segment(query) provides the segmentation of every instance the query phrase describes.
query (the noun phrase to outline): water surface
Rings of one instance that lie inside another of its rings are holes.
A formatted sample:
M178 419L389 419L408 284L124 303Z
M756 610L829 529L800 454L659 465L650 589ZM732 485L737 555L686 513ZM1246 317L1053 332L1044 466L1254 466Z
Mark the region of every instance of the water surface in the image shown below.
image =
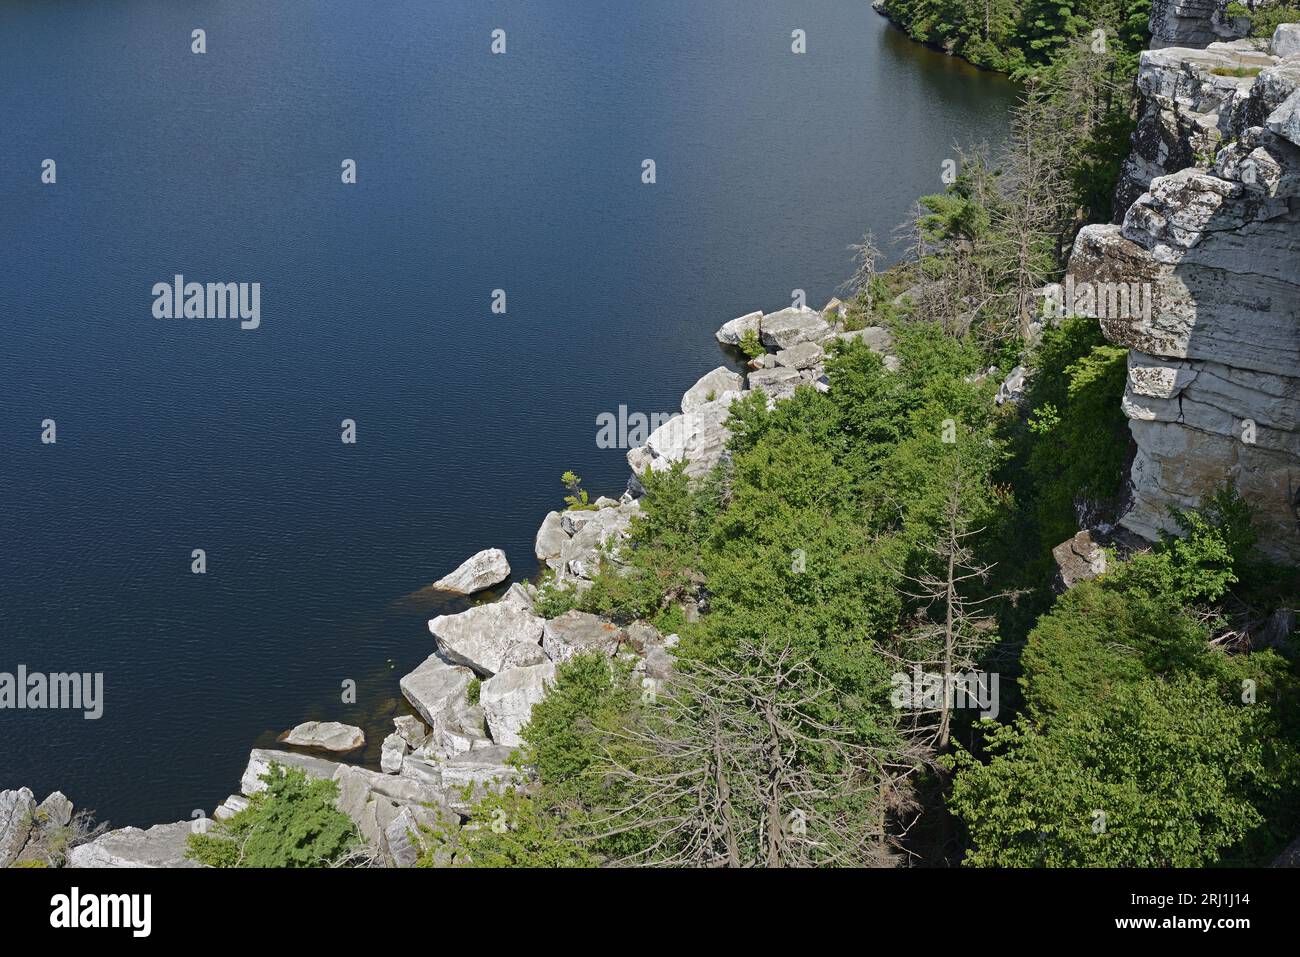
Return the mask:
M574 468L594 494L619 494L627 478L623 451L596 448L596 415L613 410L673 411L694 379L724 361L711 335L720 322L757 308L780 309L798 287L819 307L851 270L847 247L869 228L886 238L919 194L935 191L952 145L1003 136L1013 87L908 41L860 0L679 0L506 2L502 0L131 2L0 1L0 670L104 672L105 716L96 722L68 712L0 711L0 786L62 791L119 826L180 820L235 791L249 748L310 717L364 724L371 732L370 761L399 698L397 678L431 652L428 597L406 598L482 547L503 547L519 574L533 573L532 540L542 516L561 502L560 473ZM150 289L178 272L193 280L261 282L261 328L242 332L229 320L156 321ZM342 159L358 160L358 185L340 183ZM490 55L490 32L507 30L507 55ZM40 184L40 162L57 160L57 185ZM358 444L340 443L341 419L357 421ZM192 549L207 551L207 575L190 574ZM189 52L193 28L207 30L207 54ZM492 290L507 290L507 315L490 313ZM41 445L40 423L56 420L58 444ZM807 31L808 53L789 52L793 29ZM357 705L340 702L343 681L359 683ZM643 159L656 160L658 183L641 184Z

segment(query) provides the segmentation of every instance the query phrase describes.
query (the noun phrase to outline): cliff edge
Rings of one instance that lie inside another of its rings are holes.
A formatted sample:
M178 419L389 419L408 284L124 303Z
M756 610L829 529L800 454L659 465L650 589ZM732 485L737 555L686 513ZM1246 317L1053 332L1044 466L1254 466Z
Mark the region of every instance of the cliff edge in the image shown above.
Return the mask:
M1300 562L1300 24L1281 25L1270 40L1213 41L1219 30L1218 7L1156 2L1152 12L1153 48L1142 55L1138 81L1140 119L1117 195L1123 222L1085 227L1075 240L1068 271L1075 284L1145 290L1147 308L1099 308L1096 312L1107 339L1130 349L1124 407L1137 448L1131 471L1133 502L1120 524L1148 539L1176 529L1169 509L1193 507L1230 482L1253 506L1263 550L1275 558Z

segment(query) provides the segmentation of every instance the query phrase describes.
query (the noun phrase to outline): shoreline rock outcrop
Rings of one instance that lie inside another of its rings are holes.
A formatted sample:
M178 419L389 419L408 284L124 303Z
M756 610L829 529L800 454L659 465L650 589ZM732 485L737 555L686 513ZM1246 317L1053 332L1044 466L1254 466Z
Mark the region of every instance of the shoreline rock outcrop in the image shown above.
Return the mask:
M365 745L365 735L361 728L333 721L323 722L309 721L296 726L282 737L282 742L290 745L337 752L346 752L356 750Z
M501 549L491 548L479 552L469 558L456 569L433 584L433 589L461 595L471 595L502 583L510 577L511 570L505 554Z

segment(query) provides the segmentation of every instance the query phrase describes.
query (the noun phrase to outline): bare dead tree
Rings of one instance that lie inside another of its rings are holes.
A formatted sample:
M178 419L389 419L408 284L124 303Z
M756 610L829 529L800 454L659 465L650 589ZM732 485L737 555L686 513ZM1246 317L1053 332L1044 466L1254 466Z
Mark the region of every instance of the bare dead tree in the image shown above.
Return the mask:
M790 649L753 645L742 648L735 665L688 663L665 680L642 721L611 735L599 773L618 784L625 801L593 819L600 840L633 833L643 835L642 847L616 864L706 867L854 866L890 864L896 852L885 823L891 809L906 804L905 780L915 765L908 758L857 743L851 732L820 716L835 694L832 685Z
M973 585L986 582L995 564L978 562L968 541L982 533L984 528L970 528L959 451L954 448L952 478L944 501L941 526L928 551L934 560L916 575L904 575L914 588L903 593L919 603L917 623L908 638L908 644L919 652L906 658L905 664L926 669L935 668L943 686L936 708L913 707L912 712L919 741L941 751L947 748L951 737L952 699L950 693L958 673L977 669L981 654L988 648L995 633L996 620L983 609L992 603L1010 596L1006 593L988 593L972 597Z
M1002 335L1027 338L1035 310L1035 291L1048 283L1059 273L1059 240L1068 232L1071 219L1070 192L1064 177L1067 145L1060 115L1047 94L1031 81L1013 123L1002 179L1003 201L995 206L990 248L1003 298L1009 302L1008 321L1000 331Z
M874 307L874 283L878 275L878 264L881 256L881 252L872 231L867 231L860 242L849 247L853 254L854 272L842 287L862 303L869 313Z

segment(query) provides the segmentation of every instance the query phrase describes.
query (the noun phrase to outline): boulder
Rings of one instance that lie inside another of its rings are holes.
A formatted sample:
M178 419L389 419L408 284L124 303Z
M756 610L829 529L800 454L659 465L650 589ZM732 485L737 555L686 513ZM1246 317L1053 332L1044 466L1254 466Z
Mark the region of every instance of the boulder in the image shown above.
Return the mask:
M546 622L543 629L542 647L548 657L554 662L563 662L579 654L593 651L612 657L627 638L623 630L604 619L592 614L574 610Z
M249 761L241 778L240 789L243 795L250 796L265 789L266 785L261 779L269 770L272 763L302 770L311 778L327 780L331 780L340 765L336 762L300 753L265 749L253 749L250 753Z
M621 563L620 546L629 534L632 519L640 513L640 502L632 501L617 507L579 513L587 517L582 519L575 518L576 532L563 549L560 558L558 577L562 579L590 579L599 567L602 558L607 558L615 564Z
M507 762L515 750L512 746L498 745L474 750L450 759L442 765L442 784L453 806L457 806L459 792L467 786L473 789L503 790L506 785L521 783L522 779L519 771Z
M426 745L430 736L430 729L418 718L408 715L402 715L393 719L396 730L410 750L418 750Z
M1025 389L1027 374L1025 367L1019 365L1013 368L1001 384L995 397L995 404L1001 405L1007 402L1017 403L1023 396Z
M424 786L436 789L442 789L442 762L444 758L433 756L412 754L405 757L400 774L402 778L408 779L420 786Z
M384 740L381 746L381 759L380 763L381 769L384 773L395 774L400 772L404 758L408 749L406 742L399 733L395 732L388 735Z
M110 831L90 842L72 848L68 855L67 866L77 868L192 868L206 866L185 857L189 836L194 833L197 822L183 821L172 824L156 825L146 830L130 827Z
M756 334L760 334L763 317L762 311L756 311L732 320L726 323L715 332L715 337L719 343L730 346L737 347L746 333L751 331Z
M65 827L71 822L74 807L71 801L60 791L55 791L48 796L36 807L35 820L42 827Z
M1081 581L1094 579L1106 571L1106 554L1102 547L1093 540L1091 533L1087 530L1081 530L1076 535L1053 548L1052 554L1057 567L1056 585L1058 591L1064 591Z
M230 795L224 802L215 809L212 816L219 821L227 820L248 807L249 799L242 795Z
M425 829L455 829L455 820L437 809L419 806L406 805L401 807L397 814L385 829L385 839L389 854L395 867L408 868L415 865L419 857L431 844Z
M485 549L468 559L454 571L433 584L435 589L463 595L469 595L497 585L509 578L511 570L504 552L499 549Z
M531 585L527 587L522 583L514 582L500 600L500 603L526 612L530 614L534 612L534 592L530 592Z
M345 752L355 750L364 746L365 738L363 731L357 727L333 721L323 722L309 721L298 725L281 737L282 743L337 752Z
M556 668L553 662L548 661L533 666L513 668L501 672L483 683L480 693L480 700L492 738L499 745L517 746L522 742L518 732L530 719L533 706L543 699L550 685L555 679Z
M566 536L576 535L581 529L592 521L596 519L596 509L570 509L561 514L561 526Z
M1270 43L1270 53L1280 58L1285 58L1300 55L1300 23L1286 23L1278 26L1275 30Z
M459 711L468 706L466 692L474 674L470 669L448 664L436 654L431 656L412 672L404 676L399 683L402 693L429 726L432 734L436 736L455 719Z
M681 404L683 413L692 412L709 402L723 398L728 393L740 394L744 387L744 377L721 365L703 376L684 393Z
M494 603L474 607L458 614L439 616L429 621L429 629L436 639L440 655L447 661L471 668L481 675L488 676L500 670L507 661L512 650L521 645L516 654L526 653L528 645L537 645L541 637L542 619L528 612L509 605Z
M801 342L822 340L833 332L832 328L818 312L806 307L791 307L764 317L761 326L761 340L768 349L775 351L787 349Z
M18 856L26 843L35 822L36 804L32 790L25 788L0 791L0 868L8 867Z
M487 722L480 703L454 727L443 732L440 745L437 752L440 757L447 759L474 749L490 746L494 743L487 734ZM466 720L471 714L474 720Z
M339 765L333 780L339 790L334 807L353 820L365 841L374 849L382 854L386 850L385 827L395 819L399 811L398 803L385 795L375 792L372 788L369 773L362 769L347 765Z
M1265 121L1265 126L1271 131L1294 145L1300 145L1300 89L1296 89L1288 98L1269 114Z
M644 622L635 622L625 627L626 645L638 659L634 667L634 672L648 678L663 680L674 667L675 658L670 649L678 640L676 635L665 637L655 628Z
M799 370L809 369L819 364L822 360L824 352L821 346L815 342L808 341L799 343L776 353L775 358L777 366Z
M705 402L663 424L650 435L644 445L628 450L627 460L634 473L641 474L647 469L658 471L669 469L674 462L683 461L687 463L685 473L692 479L702 477L727 458L726 443L731 435L724 424L729 414L729 406L740 393L728 392L711 402Z
M535 555L538 561L549 564L551 560L558 558L563 547L567 542L570 533L565 530L561 514L555 511L551 511L547 515L539 529L535 538Z
M774 400L783 400L792 397L798 386L804 383L804 379L798 370L786 366L752 372L749 377L751 387L764 392Z

